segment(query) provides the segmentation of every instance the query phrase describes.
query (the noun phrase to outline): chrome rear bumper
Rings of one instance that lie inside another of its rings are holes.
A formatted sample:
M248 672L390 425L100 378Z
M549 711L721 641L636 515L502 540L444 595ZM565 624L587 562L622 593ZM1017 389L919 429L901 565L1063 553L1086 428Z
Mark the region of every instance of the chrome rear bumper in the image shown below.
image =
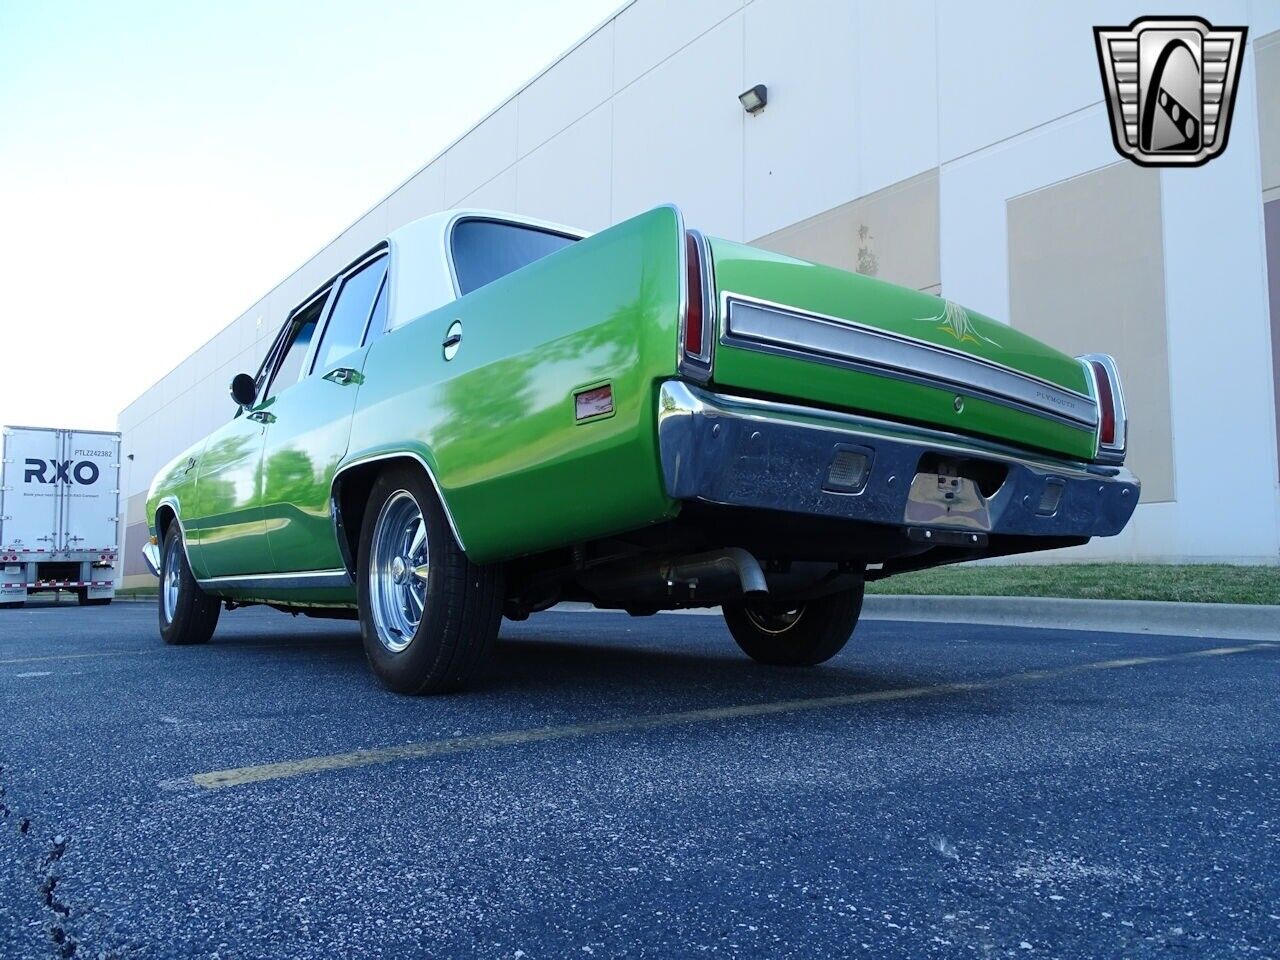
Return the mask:
M150 573L154 576L160 577L160 562L159 547L155 544L148 542L143 546L141 551L146 565Z
M661 386L658 415L660 454L666 491L672 498L871 522L918 530L925 537L934 529L949 540L959 535L1003 534L1071 538L1115 535L1123 529L1136 507L1141 484L1126 468L1052 459L972 437L801 406L716 394L674 379ZM950 522L922 523L907 520L908 501L922 458L929 454L956 461L981 461L1004 473L998 487L983 498L983 521L962 527ZM833 464L840 453L865 458L866 467L855 489L833 490Z

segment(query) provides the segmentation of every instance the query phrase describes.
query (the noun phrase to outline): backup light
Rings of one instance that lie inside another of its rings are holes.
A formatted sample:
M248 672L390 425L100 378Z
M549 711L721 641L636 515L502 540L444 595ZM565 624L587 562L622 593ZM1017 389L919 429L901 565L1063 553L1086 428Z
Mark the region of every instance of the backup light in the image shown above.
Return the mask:
M871 455L869 450L844 448L837 451L829 467L824 487L827 491L842 493L857 493L863 486L867 478Z

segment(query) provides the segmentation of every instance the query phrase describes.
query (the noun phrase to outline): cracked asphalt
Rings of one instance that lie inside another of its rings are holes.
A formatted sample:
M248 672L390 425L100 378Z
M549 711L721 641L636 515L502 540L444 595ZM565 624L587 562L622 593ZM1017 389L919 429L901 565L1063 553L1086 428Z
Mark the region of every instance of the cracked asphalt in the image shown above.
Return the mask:
M680 956L1053 957L1280 956L1280 644L868 620L842 655L824 668L793 672L756 666L739 654L719 618L550 612L503 628L495 661L475 691L439 699L407 699L377 689L366 670L355 627L251 609L226 614L210 646L164 648L150 603L117 603L104 609L59 605L0 612L0 957L663 957Z

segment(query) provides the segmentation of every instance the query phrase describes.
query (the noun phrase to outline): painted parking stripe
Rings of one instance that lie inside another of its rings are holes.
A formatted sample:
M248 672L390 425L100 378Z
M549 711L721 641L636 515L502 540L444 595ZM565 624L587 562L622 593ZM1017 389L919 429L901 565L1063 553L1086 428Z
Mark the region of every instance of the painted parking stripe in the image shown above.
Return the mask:
M896 701L991 689L1003 686L1064 677L1099 670L1131 668L1135 666L1274 649L1274 645L1263 642L1240 646L1212 648L1170 655L1099 661L1053 669L1027 671L983 681L952 683L651 714L565 725L506 731L347 752L194 774L190 777L163 782L160 786L170 789L194 786L215 790L318 773L495 748L692 724L830 709L868 703Z
M140 655L146 651L128 650L126 651L115 651L69 654L28 657L0 660L0 666L30 663L81 659L110 657L134 655Z

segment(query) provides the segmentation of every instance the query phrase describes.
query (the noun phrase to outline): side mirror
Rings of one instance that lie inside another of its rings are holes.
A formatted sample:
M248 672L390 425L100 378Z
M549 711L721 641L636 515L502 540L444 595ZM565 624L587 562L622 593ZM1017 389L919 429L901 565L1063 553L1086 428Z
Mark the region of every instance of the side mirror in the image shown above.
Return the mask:
M257 388L255 378L245 373L239 373L232 379L230 386L230 396L240 407L250 407L256 399Z

